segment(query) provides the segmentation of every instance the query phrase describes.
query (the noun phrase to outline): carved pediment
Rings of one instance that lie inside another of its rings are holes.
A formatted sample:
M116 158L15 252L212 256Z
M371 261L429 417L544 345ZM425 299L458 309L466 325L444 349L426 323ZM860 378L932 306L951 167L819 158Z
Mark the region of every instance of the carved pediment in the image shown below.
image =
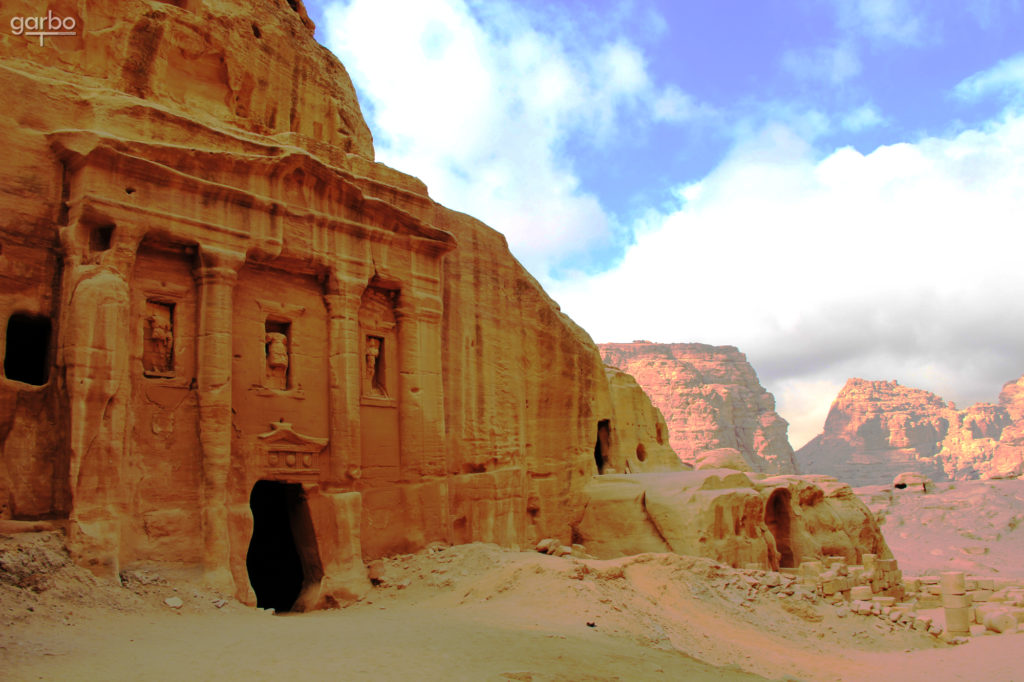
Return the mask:
M294 430L291 423L280 421L271 423L271 430L257 436L263 443L265 447L272 447L276 449L289 449L294 451L311 452L320 452L327 444L329 439L312 437L301 434Z
M320 471L320 455L328 443L328 439L311 437L295 431L291 423L281 421L271 423L271 430L258 436L262 453L262 464L270 475L286 479L293 478L316 478Z

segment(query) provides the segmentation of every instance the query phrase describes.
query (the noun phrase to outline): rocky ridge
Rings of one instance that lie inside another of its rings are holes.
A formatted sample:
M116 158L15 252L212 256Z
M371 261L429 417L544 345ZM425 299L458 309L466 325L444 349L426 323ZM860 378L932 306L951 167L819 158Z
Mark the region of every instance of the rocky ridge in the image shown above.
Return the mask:
M788 423L776 413L774 397L762 387L754 370L743 353L733 346L714 346L696 343L664 344L641 342L598 344L604 362L632 375L664 415L669 431L669 444L684 462L693 463L703 451L734 447L755 473L796 473L796 466L787 435Z
M854 485L887 484L895 475L908 470L918 471L936 480L959 480L1014 477L1024 473L1024 381L1023 377L1004 385L999 404L979 403L962 410L931 392L899 385L897 381L870 381L857 378L850 379L833 402L822 432L795 453L801 470L835 476Z

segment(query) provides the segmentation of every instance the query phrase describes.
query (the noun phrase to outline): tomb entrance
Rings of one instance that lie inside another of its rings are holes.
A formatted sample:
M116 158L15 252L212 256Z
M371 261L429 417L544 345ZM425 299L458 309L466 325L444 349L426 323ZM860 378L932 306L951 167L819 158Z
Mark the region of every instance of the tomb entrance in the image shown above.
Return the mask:
M788 489L780 488L771 493L765 507L765 523L775 540L776 545L778 566L772 566L772 568L791 568L796 567L796 558L792 547L790 493Z
M279 612L304 610L301 597L304 591L318 587L323 574L316 540L302 484L260 479L254 486L250 498L254 524L252 537L246 558L246 564L250 582L256 595L258 608L272 608Z

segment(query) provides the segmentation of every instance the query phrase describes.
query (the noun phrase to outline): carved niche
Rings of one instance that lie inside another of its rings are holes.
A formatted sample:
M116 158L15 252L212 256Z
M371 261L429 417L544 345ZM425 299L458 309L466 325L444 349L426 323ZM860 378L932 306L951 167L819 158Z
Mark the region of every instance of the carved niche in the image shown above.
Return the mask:
M170 377L174 375L174 304L155 300L146 300L144 323L143 370L147 376Z
M268 388L280 390L286 390L291 388L290 374L291 334L291 323L268 320L265 324L264 342L265 346L265 367L263 385Z
M301 434L294 430L291 423L280 421L269 424L272 430L258 435L260 458L259 468L270 478L280 480L317 479L322 468L321 455L328 442L328 438L317 438Z
M364 400L383 403L391 403L396 392L397 372L397 320L395 312L399 291L370 286L363 295L359 315L362 360L361 375L361 395Z
M296 340L295 326L303 324L302 317L305 312L305 307L273 300L255 299L264 320L262 334L257 338L263 345L263 371L260 386L264 389L258 393L265 396L278 395L286 390L291 397L304 398L301 380L301 373L297 371L297 357L299 344Z

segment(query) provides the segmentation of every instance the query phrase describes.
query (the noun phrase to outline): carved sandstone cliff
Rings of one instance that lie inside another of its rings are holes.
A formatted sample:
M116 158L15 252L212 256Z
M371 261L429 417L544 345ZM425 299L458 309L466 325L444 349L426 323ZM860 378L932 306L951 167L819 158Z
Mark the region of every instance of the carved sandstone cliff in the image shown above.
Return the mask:
M776 413L773 396L764 390L745 356L732 346L711 346L703 344L661 344L646 342L599 344L604 362L633 375L665 417L669 432L669 443L684 462L694 463L702 451L726 448L738 450L753 471L768 473L796 473L793 454L787 435L788 424Z
M204 564L210 582L247 602L303 610L350 598L368 587L363 560L443 542L524 545L551 535L570 543L572 526L582 509L581 488L599 471L595 451L603 423L617 427L608 378L595 345L549 298L511 255L502 236L482 223L434 203L419 180L374 162L372 141L344 67L312 38L312 26L299 0L65 1L50 3L49 10L78 28L74 36L37 37L0 33L0 87L9 95L0 116L4 153L0 162L0 343L5 353L0 393L0 518L62 520L75 558L108 577L136 562L169 561ZM652 426L637 423L628 437L633 453L646 442L652 463L661 460ZM4 17L39 15L38 3L4 2ZM267 577L277 571L299 577L282 593Z
M1015 476L1024 473L1024 395L1021 379L1003 387L999 405L979 403L960 411L933 393L900 385L894 381L868 381L854 378L848 381L833 403L822 432L795 454L803 471L833 475L856 485L889 483L898 474L905 471L917 471L935 480L955 480Z

